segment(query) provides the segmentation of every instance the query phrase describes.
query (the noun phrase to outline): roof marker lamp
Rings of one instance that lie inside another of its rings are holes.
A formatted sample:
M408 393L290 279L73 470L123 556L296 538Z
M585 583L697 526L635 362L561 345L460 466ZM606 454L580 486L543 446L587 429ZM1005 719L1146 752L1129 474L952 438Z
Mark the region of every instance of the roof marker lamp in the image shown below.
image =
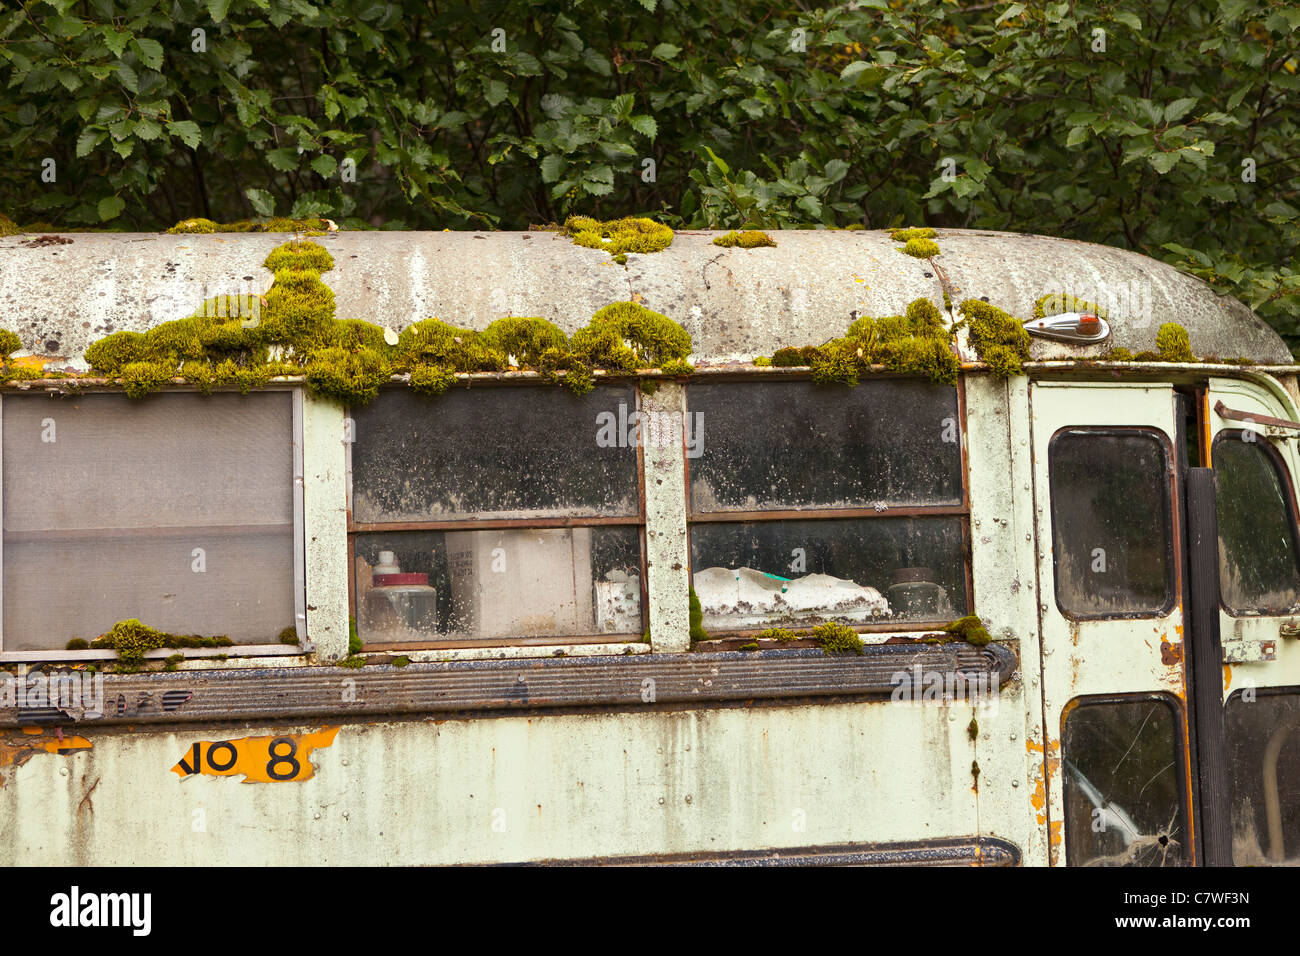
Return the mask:
M1089 344L1103 341L1110 336L1110 328L1107 322L1096 314L1073 312L1040 318L1030 319L1023 323L1025 329L1033 336L1042 338L1079 344Z

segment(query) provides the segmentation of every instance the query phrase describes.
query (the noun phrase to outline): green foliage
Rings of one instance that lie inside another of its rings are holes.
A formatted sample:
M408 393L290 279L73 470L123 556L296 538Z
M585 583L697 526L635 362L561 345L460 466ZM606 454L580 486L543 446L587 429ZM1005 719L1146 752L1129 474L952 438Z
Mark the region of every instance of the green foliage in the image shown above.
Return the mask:
M356 629L354 618L349 618L349 636L348 651L349 655L356 655L360 653L363 645Z
M1173 322L1162 324L1157 332L1156 343L1162 359L1171 362L1195 362L1196 358L1190 347L1188 331L1182 326Z
M265 268L276 274L284 270L298 271L312 270L319 274L334 269L334 261L330 253L322 246L316 243L304 240L294 240L280 245L268 255L263 264Z
M716 237L712 240L712 244L723 247L738 247L747 249L761 247L776 247L776 244L767 233L760 230L746 230L738 232L733 230L722 236Z
M960 639L976 646L984 646L991 642L991 636L985 627L980 617L976 615L968 615L950 623L943 628L944 631L955 635Z
M66 645L66 650L83 650L88 649L90 645L85 639L75 638L68 641Z
M0 237L10 236L20 234L22 230L13 221L3 214L0 214Z
M1300 112L1290 107L1300 84L1295 46L1300 10L1276 0L1186 0L1170 7L1085 0L1069 4L960 4L945 0L806 5L755 2L600 4L513 0L496 3L348 0L135 0L131 4L29 0L0 9L0 57L5 69L0 134L8 160L0 171L0 204L16 222L158 230L194 216L218 223L285 214L300 221L328 215L345 226L526 228L583 212L605 219L652 214L674 229L864 225L879 228L911 223L1057 234L1151 253L1248 302L1293 343L1300 339ZM192 53L177 24L204 24L207 51ZM38 181L44 157L57 159L57 182ZM504 51L492 49L492 25L509 25ZM354 163L359 188L348 188L343 175ZM655 176L643 178L643 158L656 160ZM951 158L954 175L944 176L936 158ZM795 29L804 31L806 50L790 43Z
M412 662L408 655L399 655L390 661L391 665L395 667L402 668L407 666Z
M21 340L17 334L8 330L0 329L0 362L6 362L13 353L19 351L22 346Z
M775 640L779 642L787 642L796 640L799 635L797 633L784 628L776 627L772 627L764 630L757 634L756 637L761 640Z
M297 632L296 627L290 626L283 629L280 633L278 637L279 642L286 645L292 645L296 646L300 644Z
M413 369L410 375L410 385L416 392L429 396L436 396L445 393L457 380L454 372L444 367L433 365L422 365Z
M710 635L703 629L703 612L701 603L692 584L689 590L689 637L691 643L708 639Z
M840 654L851 653L860 655L864 653L864 645L857 632L847 625L831 622L815 626L812 631L812 638L819 643L826 654Z
M969 299L962 302L959 307L969 326L969 339L977 354L998 377L1005 377L1022 373L1022 362L1029 358L1030 336L1019 321L1008 313L982 300Z
M421 365L436 365L463 372L496 371L505 369L506 356L485 334L469 329L456 327L435 318L430 318L409 326L400 334L397 349L400 357L397 366L405 368Z

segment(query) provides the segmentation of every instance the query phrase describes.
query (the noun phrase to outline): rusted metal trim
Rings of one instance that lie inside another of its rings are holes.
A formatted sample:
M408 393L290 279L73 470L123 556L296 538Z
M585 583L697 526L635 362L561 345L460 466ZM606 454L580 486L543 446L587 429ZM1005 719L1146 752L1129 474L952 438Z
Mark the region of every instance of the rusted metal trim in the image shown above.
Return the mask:
M1222 419L1291 429L1300 430L1300 423L1267 415L1244 411L1227 407L1222 400L1217 400L1214 406L1214 412Z
M517 865L578 866L607 865L624 866L770 867L793 866L973 866L1014 867L1021 865L1021 852L1015 844L998 837L975 836L963 839L945 839L879 844L854 844L708 853L550 860L538 861Z
M1009 682L1018 665L1018 655L1011 645L954 643L937 645L871 645L860 655L830 655L812 649L416 663L401 667L378 665L356 668L321 667L251 670L241 669L104 676L104 715L79 721L67 713L20 713L15 706L0 708L0 726L20 726L39 722L83 726L166 724L244 720L280 722L324 718L367 718L384 715L539 713L555 708L595 706L639 711L651 706L693 708L729 701L831 697L887 701L903 681L919 673L961 680L991 692Z
M535 517L500 519L486 519L471 517L460 519L428 521L382 522L351 523L348 530L350 534L364 534L394 532L463 530L533 529L568 528L595 526L636 526L643 523L643 519L636 514L625 516L587 516Z
M880 510L871 507L828 509L821 508L772 510L768 511L715 511L689 514L690 523L767 521L784 520L848 519L853 520L907 517L946 516L966 516L967 510L961 505L942 505L944 506L890 507Z

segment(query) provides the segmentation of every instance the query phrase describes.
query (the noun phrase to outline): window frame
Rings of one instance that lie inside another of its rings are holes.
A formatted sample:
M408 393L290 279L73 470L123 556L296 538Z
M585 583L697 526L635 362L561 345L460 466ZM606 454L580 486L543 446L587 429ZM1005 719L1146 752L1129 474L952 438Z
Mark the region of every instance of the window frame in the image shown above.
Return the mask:
M692 530L695 524L775 522L797 520L846 520L933 517L955 517L960 519L964 594L961 617L976 605L972 558L966 388L964 375L959 374L955 388L960 458L961 501L955 505L925 505L894 508L878 511L872 506L845 508L803 508L750 511L696 511L693 507L690 458L686 453L684 433L682 438L685 475L686 553L689 582L694 580ZM691 415L690 395L692 384L813 382L810 373L778 375L720 374L684 386L684 414ZM933 632L939 622L888 621L879 623L846 625L859 633ZM754 637L767 628L711 629L710 639L725 640ZM926 381L915 376L896 374L872 375L872 381Z
M1300 564L1300 521L1294 484L1290 471L1282 455L1266 436L1246 428L1224 428L1215 433L1210 443L1210 465L1212 471L1215 458L1214 450L1220 441L1234 441L1256 445L1265 450L1266 456L1284 482L1283 495L1288 514L1290 535L1293 553L1297 556L1297 563ZM1256 619L1274 617L1290 617L1294 615L1286 612L1237 611L1227 606L1223 597L1223 590L1220 585L1218 599L1220 611L1230 617L1236 619ZM1248 430L1257 436L1252 442L1245 442L1243 437ZM1216 523L1217 519L1217 498L1216 494ZM1220 565L1219 574L1223 571ZM1218 557L1222 560L1221 552Z
M1144 701L1163 703L1169 707L1172 720L1177 780L1185 835L1193 832L1193 807L1189 773L1189 749L1187 731L1187 715L1185 701L1173 693L1161 691L1139 691L1127 693L1084 694L1070 699L1061 710L1059 733L1061 762L1066 760L1065 740L1066 726L1072 714L1084 707L1140 703ZM1062 836L1067 867L1079 866L1072 859L1067 823L1069 811L1065 768L1063 762L1060 775L1062 819ZM1184 866L1196 866L1201 863L1196 838L1184 838Z
M245 658L302 656L308 653L306 627L306 548L304 494L304 399L302 386L294 384L269 385L252 394L287 391L291 396L291 479L292 489L294 626L299 643L295 646L280 643L242 644L211 648L166 648L145 653L146 660L180 654L186 659L214 658L220 656ZM48 650L4 650L3 592L3 489L0 487L0 662L39 662L55 660L82 661L117 660L117 652L112 649L69 650L65 648L52 648ZM174 394L200 394L195 388L165 387L154 394L158 397ZM0 412L6 399L35 397L28 393L15 394L0 391ZM0 414L0 476L3 464L3 415ZM87 394L123 395L118 389L95 389ZM213 388L212 394L240 394L238 388Z
M1114 620L1158 619L1168 616L1179 603L1180 597L1179 573L1175 563L1178 559L1175 544L1174 504L1177 493L1177 475L1175 471L1171 439L1161 428L1152 425L1108 426L1066 425L1056 430L1049 439L1047 450L1048 492L1051 523L1051 542L1053 577L1053 598L1059 613L1067 620L1079 622ZM1165 472L1164 516L1167 533L1165 543L1166 571L1166 599L1158 609L1094 614L1080 614L1065 608L1061 603L1059 566L1060 550L1056 547L1057 521L1057 498L1052 483L1052 452L1059 440L1065 433L1080 433L1103 436L1147 435L1155 438L1161 451Z
M641 437L636 446L636 513L628 516L590 515L481 519L474 516L428 521L364 522L354 521L353 455L355 436L355 423L352 407L343 410L347 438L345 442L348 604L350 618L357 620L356 539L360 535L418 532L566 529L570 528L633 527L637 529L641 632L629 633L556 634L543 636L467 637L442 640L385 642L381 644L362 644L362 653L451 650L504 647L537 647L591 644L631 644L640 642L649 624L647 565L644 429L637 432ZM530 389L553 390L557 387L534 380L474 382L474 389ZM630 385L637 413L643 411L642 394L636 379L601 377L595 388ZM402 388L401 384L381 386L379 402L384 393Z

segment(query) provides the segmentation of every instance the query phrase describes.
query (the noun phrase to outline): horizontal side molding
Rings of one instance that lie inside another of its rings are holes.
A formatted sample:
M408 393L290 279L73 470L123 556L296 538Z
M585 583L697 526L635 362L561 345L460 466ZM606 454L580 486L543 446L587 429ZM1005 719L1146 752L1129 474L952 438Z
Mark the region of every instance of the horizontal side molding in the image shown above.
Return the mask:
M465 661L356 668L320 666L277 669L239 669L103 676L103 706L89 699L94 684L77 671L86 700L28 701L29 707L0 706L0 726L141 724L241 720L289 720L512 711L533 712L562 707L613 707L636 709L652 704L688 707L740 700L840 696L887 700L901 687L917 699L988 697L1011 678L1019 660L1011 645L993 643L981 648L962 642L945 643L867 645L862 655L828 655L817 649L636 655L499 661Z
M1015 844L1001 838L977 836L963 839L948 839L882 844L859 844L766 850L575 860L549 860L519 865L576 866L603 865L630 866L763 867L794 866L977 866L1010 867L1020 866L1021 854Z

